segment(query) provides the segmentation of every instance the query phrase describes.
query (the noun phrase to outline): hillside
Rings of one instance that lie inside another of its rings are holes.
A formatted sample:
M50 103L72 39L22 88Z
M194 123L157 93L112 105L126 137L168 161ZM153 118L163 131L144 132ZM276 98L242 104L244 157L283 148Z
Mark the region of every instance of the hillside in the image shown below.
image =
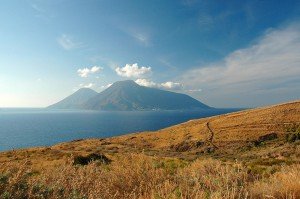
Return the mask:
M61 108L66 109L75 107L80 108L91 110L121 111L146 110L171 110L194 109L209 109L210 107L187 95L158 89L141 86L137 84L131 80L122 81L116 82L108 88L100 93L95 92L90 89L80 90L72 95L57 103L49 107L52 108Z
M99 193L105 198L136 198L154 198L158 196L158 198L207 198L265 198L269 196L273 198L300 198L299 170L300 160L300 100L288 103L242 111L190 121L154 132L142 132L112 138L77 140L48 147L42 147L11 151L0 153L0 173L16 167L24 170L28 167L35 172L42 172L42 175L37 177L37 181L54 187L63 185L66 190L64 197L70 197L74 190L79 190L78 195L96 198ZM86 160L96 160L96 164L92 164L82 167L77 167L72 164L87 164ZM59 196L59 189L53 188L52 199ZM28 187L36 186L30 183L36 181L28 181ZM19 172L13 179L23 176ZM45 189L41 188L41 193L45 195ZM22 194L33 193L26 190ZM8 183L7 187L14 187Z
M191 121L154 132L148 132L138 133L116 137L103 139L94 139L60 144L53 147L55 149L68 151L69 148L73 148L78 152L83 145L86 150L94 150L96 147L98 151L110 153L115 153L127 151L143 151L148 154L161 156L176 157L181 157L185 159L194 159L205 155L237 157L242 154L244 159L247 155L251 156L252 150L257 151L262 149L270 143L270 146L277 145L276 149L268 149L264 154L278 155L285 150L288 145L284 146L285 141L288 129L294 126L299 127L300 123L300 101L294 102L263 108L259 108L206 118ZM255 142L264 136L272 133L276 134L277 138L266 142L264 147L255 147ZM299 153L299 148L291 148L288 153L292 154Z
M266 153L273 151L276 153L280 153L290 146L285 140L289 130L294 126L299 128L300 122L300 101L297 101L288 103L267 107L253 109L200 119L190 121L154 132L149 132L135 133L122 136L102 139L93 139L79 140L60 144L50 147L27 149L34 152L37 156L31 156L33 164L36 157L39 161L44 158L37 154L47 151L48 155L51 157L54 151L63 156L70 153L79 154L84 154L88 152L98 152L112 154L116 153L135 152L139 152L143 151L150 155L156 155L166 157L181 157L185 159L193 159L207 155L220 156L227 156L238 157L241 153L245 159L246 154L251 155L253 149L255 151L265 149L270 143L271 149L267 148ZM265 142L263 147L255 147L254 142L259 140L263 136L267 135L275 132L277 138L273 140ZM299 153L299 147L293 147L289 153L294 154ZM11 152L1 153L0 162L5 155ZM19 150L20 153L27 150ZM6 162L13 159L5 159ZM272 144L276 145L275 149Z
M98 93L91 89L87 88L81 88L71 95L56 103L52 105L48 106L48 108L55 109L80 109L84 108L81 106L89 99L97 95Z

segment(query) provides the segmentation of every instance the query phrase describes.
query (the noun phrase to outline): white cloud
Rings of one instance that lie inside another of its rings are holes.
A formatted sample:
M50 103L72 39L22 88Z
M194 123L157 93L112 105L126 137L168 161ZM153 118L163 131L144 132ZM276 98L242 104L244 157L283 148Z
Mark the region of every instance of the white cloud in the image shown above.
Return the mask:
M149 38L147 34L141 32L133 31L130 33L131 36L135 38L138 42L146 46L149 46L150 42L149 44Z
M183 85L180 83L168 81L169 82L160 83L156 83L150 80L146 79L137 79L135 82L140 85L143 86L155 88L158 88L168 90L183 90Z
M113 84L111 83L103 86L101 86L101 90L102 88L103 90L108 88Z
M151 27L146 26L142 25L137 26L135 25L123 23L119 24L116 24L117 28L118 28L124 33L131 37L139 44L146 47L151 46L151 34L152 30Z
M80 84L79 87L84 88L91 88L95 86L95 84L93 83L90 83L86 84Z
M166 66L170 69L175 70L177 70L177 67L171 63L168 59L162 57L157 60L162 64Z
M147 79L137 79L135 82L140 85L142 86L149 87L158 87L158 84L154 82Z
M237 50L230 54L223 60L221 62L198 68L186 72L182 77L184 84L188 86L201 85L202 89L208 91L207 101L217 101L217 99L225 95L230 94L232 99L243 93L248 100L255 95L257 90L267 90L274 87L289 87L289 81L294 82L297 78L299 86L300 68L300 28L299 24L293 24L289 26L281 29L269 29L262 37L258 39L256 43L244 49ZM300 89L295 87L295 93ZM260 99L262 101L268 99ZM270 93L270 98L273 98Z
M100 70L100 67L94 66L90 69L91 73L99 72L98 71Z
M80 77L88 77L89 74L93 74L101 71L102 69L103 71L103 67L95 66L91 67L93 68L88 68L78 69L77 72Z
M161 86L166 89L169 90L181 90L183 89L183 85L181 83L168 81L169 82L162 83Z
M201 92L203 90L201 89L190 89L185 91L189 92Z
M103 62L113 70L115 70L118 66L119 65L118 62L115 61L110 58L100 55L96 55L91 57L90 56L89 60L94 63L98 63L99 61Z
M123 31L133 38L140 44L146 47L150 46L150 37L149 33L150 31L146 29L148 28L142 27L133 27L129 28L128 27L124 28L121 28L122 32Z
M121 68L122 67L117 67L115 70L118 75L123 77L136 78L140 78L145 76L151 74L151 67L147 67L143 66L139 67L137 63L131 65L130 64L126 64L125 66Z
M53 19L55 18L55 16L53 12L51 12L51 9L47 9L47 8L46 4L42 1L34 1L34 3L30 0L29 3L29 4L33 10L32 15L38 18L46 21L49 22ZM31 2L33 3L30 3Z
M79 48L82 46L82 43L74 42L72 38L69 35L63 34L57 39L57 41L61 47L62 47L66 50L70 50L74 49Z

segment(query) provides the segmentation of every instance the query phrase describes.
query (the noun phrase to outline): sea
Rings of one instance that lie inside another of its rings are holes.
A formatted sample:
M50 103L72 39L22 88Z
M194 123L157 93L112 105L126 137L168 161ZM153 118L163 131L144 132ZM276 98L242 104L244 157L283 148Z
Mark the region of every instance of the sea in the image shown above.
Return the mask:
M125 111L120 112L116 111L94 111L72 110L54 110L39 108L0 108L0 151L4 151L23 148L39 146L50 146L62 142L88 138L106 138L135 132L150 131L154 131L194 119L217 115L242 110L240 109L217 109L205 110L171 111Z

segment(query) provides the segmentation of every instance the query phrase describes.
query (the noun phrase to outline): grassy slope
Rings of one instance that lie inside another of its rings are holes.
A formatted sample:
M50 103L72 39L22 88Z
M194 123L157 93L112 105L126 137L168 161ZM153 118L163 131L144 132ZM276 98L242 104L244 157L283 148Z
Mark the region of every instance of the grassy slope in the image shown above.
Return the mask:
M0 198L100 198L157 198L300 198L299 170L300 156L300 139L289 143L285 138L287 134L292 134L288 130L292 125L300 129L300 101L268 107L249 110L190 121L155 132L145 132L104 139L89 139L63 143L50 147L31 148L0 153ZM86 166L74 166L72 162L74 156L91 154L98 153L104 154L114 161L108 165L104 165L99 162L92 163ZM276 139L257 142L262 136L276 132Z
M17 163L25 159L29 159L32 165L37 168L43 168L60 164L62 160L73 155L94 153L103 153L109 156L114 156L114 154L120 154L136 152L163 157L177 157L189 160L208 156L217 158L236 159L253 162L264 159L265 161L269 158L281 160L287 160L292 162L299 161L299 146L298 142L290 144L285 141L286 128L292 124L300 124L300 101L293 102L267 107L248 110L217 116L194 120L154 132L148 132L136 133L117 137L102 139L89 139L63 143L50 147L33 148L0 153L0 163L14 162ZM254 146L253 142L263 135L268 134L275 131L279 138L275 140L263 142L260 146ZM214 134L213 139L209 128L208 130L207 123Z

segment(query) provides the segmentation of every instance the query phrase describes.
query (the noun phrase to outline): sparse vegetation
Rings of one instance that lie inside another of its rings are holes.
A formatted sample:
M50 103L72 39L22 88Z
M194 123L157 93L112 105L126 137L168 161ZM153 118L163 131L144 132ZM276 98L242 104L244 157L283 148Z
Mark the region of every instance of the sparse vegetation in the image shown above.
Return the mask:
M291 143L296 141L299 140L300 140L300 124L294 123L290 124L285 126L286 136L286 140L287 142L291 142Z
M220 161L211 159L203 160L197 160L190 163L176 159L164 159L151 157L140 154L133 154L126 156L121 156L109 165L104 165L93 163L80 167L75 167L70 159L62 165L51 172L43 172L40 174L34 174L26 161L20 168L8 167L3 168L0 180L0 194L1 198L300 198L300 169L299 165L281 167L281 171L279 171L267 178L250 172L248 168L237 162L232 164L225 163Z
M294 123L287 125L285 127L286 132L300 133L300 124Z
M288 167L283 167L280 172L278 172L273 175L269 178L260 180L251 185L249 191L250 192L252 197L255 198L284 198L295 199L300 198L300 164Z
M264 109L256 109L192 121L161 130L157 132L147 132L111 138L79 140L67 143L63 143L50 147L45 147L17 150L0 153L0 199L39 198L66 198L70 199L97 198L122 198L157 199L168 198L173 199L212 198L216 199L223 198L284 198L293 199L300 198L300 147L299 136L300 102L295 102Z
M102 154L90 153L92 154L86 155L88 156L83 156L79 155L74 157L74 159L73 164L76 165L86 165L94 161L96 161L104 164L108 164L112 161L104 155Z
M286 134L286 141L289 142L296 142L294 141L300 140L300 133L290 133Z

